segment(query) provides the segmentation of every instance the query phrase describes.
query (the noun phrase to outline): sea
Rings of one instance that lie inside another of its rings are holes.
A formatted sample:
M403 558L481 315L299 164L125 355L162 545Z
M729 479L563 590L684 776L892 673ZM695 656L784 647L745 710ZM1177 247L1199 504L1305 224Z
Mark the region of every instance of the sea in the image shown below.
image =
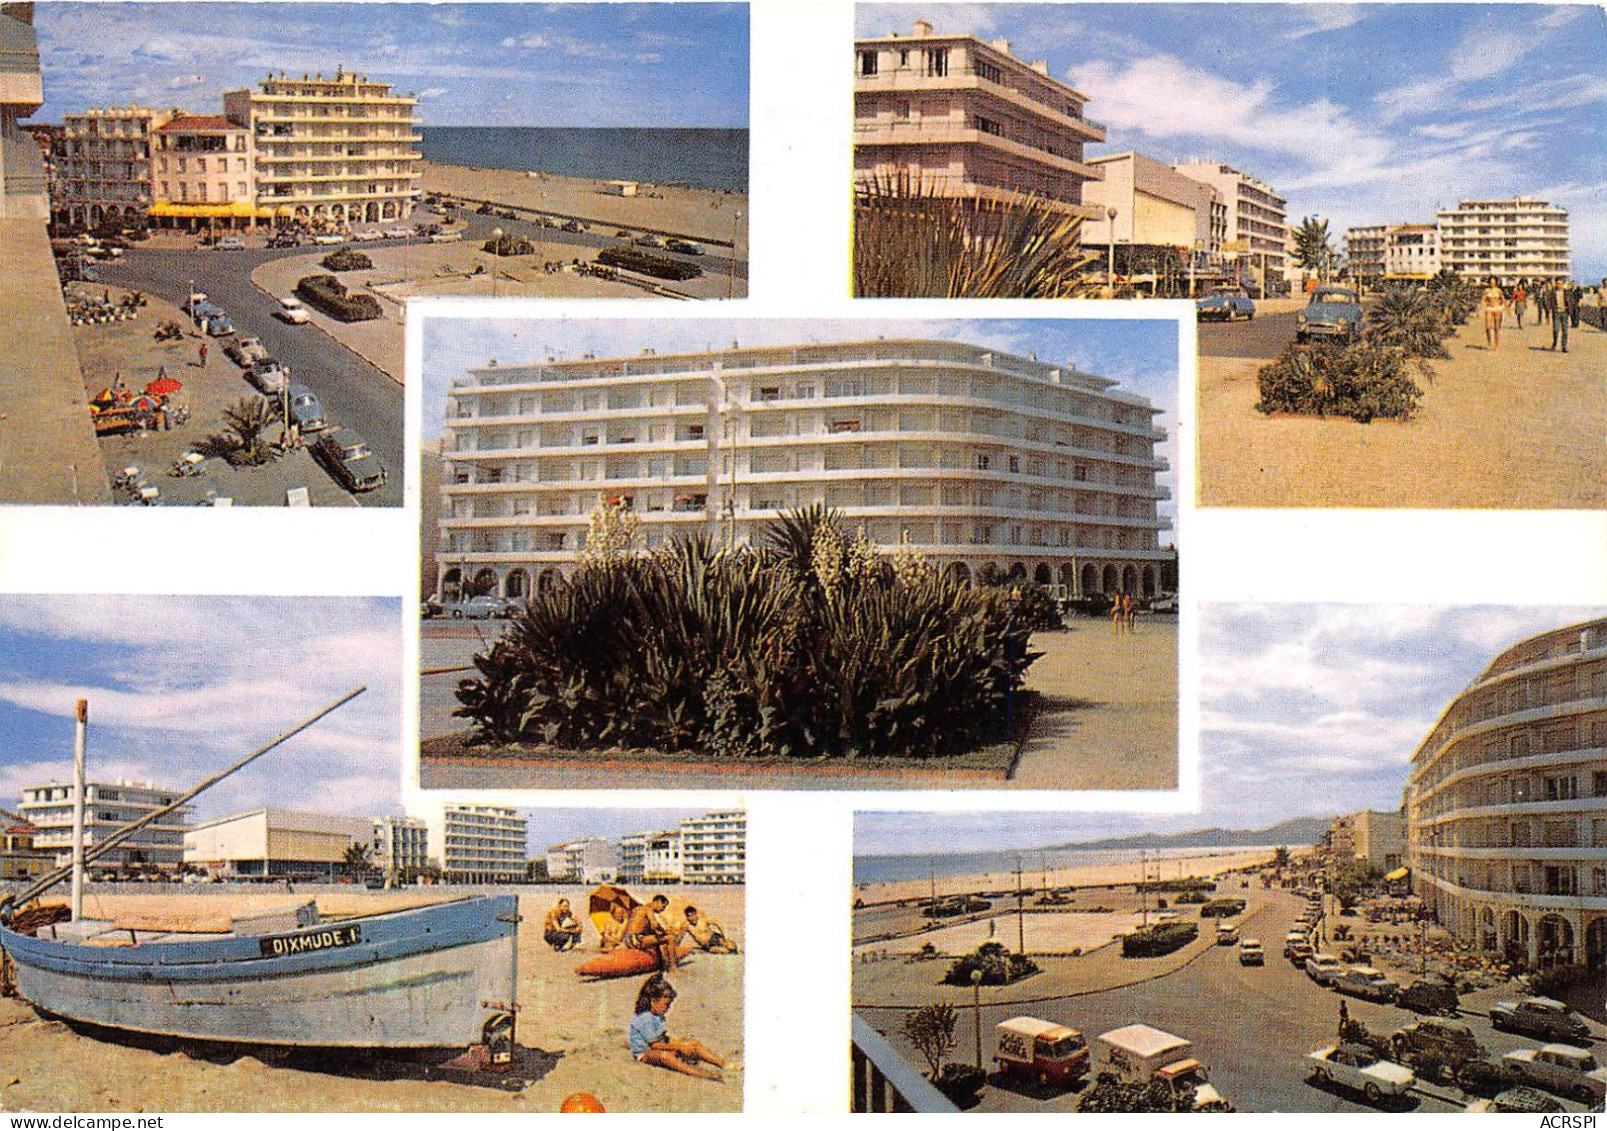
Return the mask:
M747 194L748 184L748 129L697 128L425 127L420 151L430 163L523 171L539 171L582 178L631 180Z
M935 856L911 855L855 856L854 861L854 881L855 885L924 880L934 875L940 879L961 876L1011 873L1020 864L1025 882L1037 884L1042 872L1071 867L1139 863L1141 856L1151 864L1150 876L1160 879L1179 877L1181 866L1168 866L1168 860L1234 855L1245 852L1264 851L1270 856L1274 846L1172 847L1161 849L1085 849L1055 848L994 851Z

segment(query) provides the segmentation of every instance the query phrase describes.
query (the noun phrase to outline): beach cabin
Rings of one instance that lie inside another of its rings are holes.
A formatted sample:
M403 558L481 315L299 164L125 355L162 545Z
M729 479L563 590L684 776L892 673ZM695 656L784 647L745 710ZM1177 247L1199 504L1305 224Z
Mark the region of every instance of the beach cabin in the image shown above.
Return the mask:
M610 180L602 183L600 190L604 195L614 195L624 197L634 197L638 195L639 182L620 180Z

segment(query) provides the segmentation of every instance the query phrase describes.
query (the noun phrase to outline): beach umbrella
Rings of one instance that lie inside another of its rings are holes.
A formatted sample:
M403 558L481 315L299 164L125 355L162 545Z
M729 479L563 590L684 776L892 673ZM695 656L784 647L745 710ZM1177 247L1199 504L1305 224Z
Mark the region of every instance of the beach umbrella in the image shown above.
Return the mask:
M612 921L612 909L616 906L622 906L627 915L640 904L625 888L604 884L594 889L589 898L588 915L600 933Z
M181 390L183 386L181 380L168 376L162 376L154 380L145 387L144 392L151 395L168 396Z
M144 411L153 411L159 407L159 402L154 398L146 395L142 395L133 401L132 408Z

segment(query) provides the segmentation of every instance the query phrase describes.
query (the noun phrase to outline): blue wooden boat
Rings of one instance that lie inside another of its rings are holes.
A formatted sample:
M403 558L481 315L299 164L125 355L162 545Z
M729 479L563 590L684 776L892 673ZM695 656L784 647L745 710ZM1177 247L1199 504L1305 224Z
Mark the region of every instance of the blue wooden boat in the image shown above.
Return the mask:
M223 935L157 934L109 928L98 934L91 922L43 927L33 937L0 925L0 945L12 958L19 993L43 1013L74 1021L144 1034L269 1046L420 1049L511 1046L517 974L517 899L512 895L467 898L409 910L323 922L303 913L301 926L255 934L261 923Z

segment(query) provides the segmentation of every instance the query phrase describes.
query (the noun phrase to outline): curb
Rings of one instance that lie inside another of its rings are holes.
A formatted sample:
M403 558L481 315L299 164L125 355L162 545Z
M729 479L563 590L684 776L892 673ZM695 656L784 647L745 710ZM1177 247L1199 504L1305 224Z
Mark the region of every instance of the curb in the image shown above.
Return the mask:
M390 379L399 387L405 388L404 376L394 375L351 345L328 331L317 320L310 320L309 324L341 348ZM273 293L259 283L254 269L249 276L250 283L270 299L275 299ZM269 260L257 269L279 261ZM370 289L366 283L364 289ZM405 313L405 302L402 306Z

